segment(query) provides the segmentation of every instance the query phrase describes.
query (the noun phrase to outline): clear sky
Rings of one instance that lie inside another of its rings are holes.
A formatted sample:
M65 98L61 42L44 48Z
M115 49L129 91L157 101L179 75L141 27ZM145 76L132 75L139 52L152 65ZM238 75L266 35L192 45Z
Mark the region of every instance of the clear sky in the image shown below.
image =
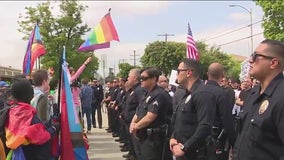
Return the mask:
M118 72L118 62L127 62L133 65L133 54L135 49L137 57L137 64L144 51L146 45L157 40L164 41L165 37L157 35L166 33L175 35L168 37L168 41L186 42L187 24L190 23L193 34L194 40L202 40L211 45L220 46L222 51L229 53L247 56L251 54L251 49L250 38L244 38L250 36L250 14L244 9L240 7L228 7L233 4L240 5L248 9L252 8L253 34L259 34L253 37L253 49L263 40L263 30L259 21L262 19L263 13L261 8L251 1L156 1L152 2L148 1L78 1L88 7L84 14L83 21L91 27L94 27L107 12L108 8L112 8L111 15L118 32L120 42L111 42L111 48L98 50L93 53L100 59L104 55L107 57L106 72L108 67L115 68L115 72ZM25 14L25 6L34 6L42 1L37 2L7 1L8 2L0 1L0 19L1 23L0 28L1 35L0 40L1 49L0 58L0 66L11 66L14 68L21 69L23 59L27 45L27 41L22 40L23 34L17 31L18 27L19 14ZM101 65L98 73L102 73ZM236 42L232 42L243 38L245 39ZM55 7L54 13L59 13ZM59 3L53 2L54 7ZM86 38L88 34L83 37Z

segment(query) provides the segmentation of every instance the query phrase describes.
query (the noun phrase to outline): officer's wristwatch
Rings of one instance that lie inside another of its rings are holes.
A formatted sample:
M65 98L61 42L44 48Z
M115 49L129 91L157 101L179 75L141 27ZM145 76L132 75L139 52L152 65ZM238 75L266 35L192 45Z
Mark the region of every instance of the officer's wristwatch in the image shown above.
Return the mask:
M180 149L184 152L188 151L187 150L187 148L183 145L181 145Z

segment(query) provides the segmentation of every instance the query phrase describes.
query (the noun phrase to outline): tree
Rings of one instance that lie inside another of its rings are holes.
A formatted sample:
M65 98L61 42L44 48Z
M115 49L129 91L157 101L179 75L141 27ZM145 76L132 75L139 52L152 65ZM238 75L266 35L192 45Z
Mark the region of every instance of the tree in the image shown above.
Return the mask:
M264 29L264 34L265 38L270 39L278 40L283 42L284 40L284 0L273 0L269 1L265 0L255 0L256 4L262 7L264 14L262 25Z
M51 7L50 2L40 3L35 7L25 7L26 11L25 16L20 15L18 23L19 23L19 31L25 34L24 39L28 38L36 22L39 22L40 30L42 37L43 42L47 52L42 58L41 56L41 62L44 68L53 67L55 70L55 78L57 79L58 75L59 61L60 56L63 50L63 46L66 45L66 56L68 64L77 70L90 54L91 53L78 53L77 48L85 41L81 38L86 32L91 31L87 24L83 24L82 19L82 14L86 7L73 0L74 1L61 1L59 6L60 10L60 14L57 16L53 15L52 12L53 8ZM88 65L86 69L82 74L82 76L91 78L92 76L91 72L98 69L98 58L92 55L93 57L92 65ZM54 4L58 4L55 1Z
M149 43L146 47L144 55L141 58L141 62L143 66L154 66L159 68L165 75L169 75L171 71L171 70L176 68L180 60L184 57L185 53L185 45L184 43L174 42L168 42L156 41L152 43Z
M181 59L185 58L186 52L186 48L185 43L173 42L163 42L157 41L147 45L145 52L141 59L142 65L145 66L155 66L161 69L164 74L169 75L172 69L176 69ZM232 60L230 56L225 53L220 51L220 49L214 46L211 47L203 42L196 42L200 57L201 69L201 79L207 79L207 74L206 76L207 70L209 65L214 62L218 62L224 65L227 74L231 77L238 77L240 70L240 63Z
M138 68L134 66L129 64L130 63L120 63L119 66L119 73L117 75L118 77L127 78L130 70L134 68Z
M216 62L220 63L224 66L226 73L227 76L231 77L238 78L240 71L241 67L240 66L240 62L239 62L232 60L231 56L221 51L220 52L220 48L213 46L209 46L203 42L197 42L197 44L200 56L201 70L201 78L203 79L207 79L207 73L208 67L211 63Z

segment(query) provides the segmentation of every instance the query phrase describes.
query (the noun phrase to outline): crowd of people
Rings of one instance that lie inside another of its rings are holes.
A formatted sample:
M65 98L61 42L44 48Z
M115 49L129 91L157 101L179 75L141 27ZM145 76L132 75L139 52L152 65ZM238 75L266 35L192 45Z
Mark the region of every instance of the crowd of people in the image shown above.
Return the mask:
M284 87L283 69L284 65L284 43L273 40L263 40L249 59L250 67L249 75L241 80L232 79L226 76L224 66L216 61L208 66L206 81L201 79L201 67L198 61L191 59L182 59L177 67L177 86L170 85L167 77L156 67L147 67L140 69L135 68L130 70L127 78L119 77L107 82L103 87L98 79L83 78L81 82L77 79L91 59L87 59L77 72L71 69L71 84L74 102L77 109L78 117L87 121L81 125L89 134L92 127L102 129L102 110L106 107L108 119L108 127L106 131L118 138L114 140L120 142L121 152L129 152L122 157L128 160L226 160L230 159L237 160L278 160L284 158L284 104L282 91ZM23 136L20 142L13 137L15 133L10 131L22 119L18 117L15 122L8 119L5 128L6 137L4 142L8 148L13 149L21 148L27 157L32 151L41 153L48 150L48 144L53 135L59 130L58 123L48 120L52 113L47 109L49 84L47 71L37 69L32 76L34 88L26 78L16 78L12 80L11 91L12 101L8 104L15 106L9 111L9 115L22 114L29 119L22 127L29 127L33 132L33 125L39 127L42 135L40 143L36 137ZM37 160L54 158L50 155L38 154ZM1 93L1 105L6 103L2 100L5 94ZM30 157L26 159L35 159L35 157Z

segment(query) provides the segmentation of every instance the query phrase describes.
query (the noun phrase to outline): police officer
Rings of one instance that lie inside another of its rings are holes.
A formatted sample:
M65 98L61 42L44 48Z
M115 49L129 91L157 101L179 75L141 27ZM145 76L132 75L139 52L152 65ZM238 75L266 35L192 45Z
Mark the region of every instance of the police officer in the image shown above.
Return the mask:
M126 79L124 78L119 78L119 91L115 100L112 107L113 107L114 111L114 120L115 118L114 125L114 130L113 130L118 136L119 134L119 139L115 141L120 141L121 139L121 133L120 129L122 124L121 124L119 116L121 111L123 102L123 98L125 95L125 85Z
M262 41L250 58L250 69L249 74L253 77L259 80L260 84L252 88L244 105L243 109L240 113L240 131L235 144L233 155L233 160L280 160L284 159L284 93L283 95L284 85L283 69L284 63L284 44L278 40L266 40Z
M234 124L232 112L232 106L229 106L229 97L225 90L220 86L222 79L224 76L224 68L222 64L218 63L213 63L209 65L207 74L208 78L206 85L206 90L214 95L215 103L212 103L212 107L214 107L213 118L213 122L211 132L210 142L208 146L209 150L209 156L208 154L210 160L228 160L229 153L230 147L234 144L235 138Z
M178 84L184 86L187 90L185 94L180 102L176 108L173 115L173 132L170 141L170 148L173 154L177 160L185 160L206 159L206 151L205 140L210 134L211 125L212 119L211 113L213 112L211 105L214 103L212 94L206 91L204 84L199 78L200 72L200 66L198 62L192 59L183 59L180 63L177 70L177 80Z
M141 156L140 150L139 148L137 139L132 136L129 132L130 124L133 117L135 115L136 109L139 105L145 95L146 91L145 89L141 88L140 79L140 69L134 68L129 71L128 77L127 81L130 88L127 92L126 94L126 98L124 111L125 123L127 125L127 129L126 133L128 133L128 140L126 144L126 145L129 149L129 153L124 155L123 156L123 157L129 159L127 160L131 160Z
M106 87L105 98L103 100L103 104L104 102L107 109L108 121L108 128L104 129L109 133L112 132L111 125L111 117L109 109L109 107L111 100L111 96L114 90L113 88L113 84L112 81L110 81L106 83Z
M93 82L92 87L94 95L93 99L92 108L92 120L93 128L96 128L96 110L97 112L98 117L97 117L100 130L102 127L102 116L101 107L101 103L104 97L103 88L102 86L97 79L94 79Z
M141 152L142 158L138 160L162 160L163 148L163 143L166 137L167 125L166 127L167 120L170 115L170 111L172 107L171 99L169 94L163 89L157 85L158 78L161 72L157 68L153 67L147 67L141 70L141 87L145 88L147 89L147 93L145 97L142 102L137 109L136 113L133 118L130 127L130 133L135 134L133 135L139 139L139 145Z
M112 135L113 137L117 137L119 136L116 129L116 121L117 123L116 117L115 108L114 104L118 94L119 94L120 90L119 83L118 84L118 80L116 77L113 81L113 89L110 93L111 101L109 106L108 107L109 114L110 118L110 122L112 133L113 131Z

